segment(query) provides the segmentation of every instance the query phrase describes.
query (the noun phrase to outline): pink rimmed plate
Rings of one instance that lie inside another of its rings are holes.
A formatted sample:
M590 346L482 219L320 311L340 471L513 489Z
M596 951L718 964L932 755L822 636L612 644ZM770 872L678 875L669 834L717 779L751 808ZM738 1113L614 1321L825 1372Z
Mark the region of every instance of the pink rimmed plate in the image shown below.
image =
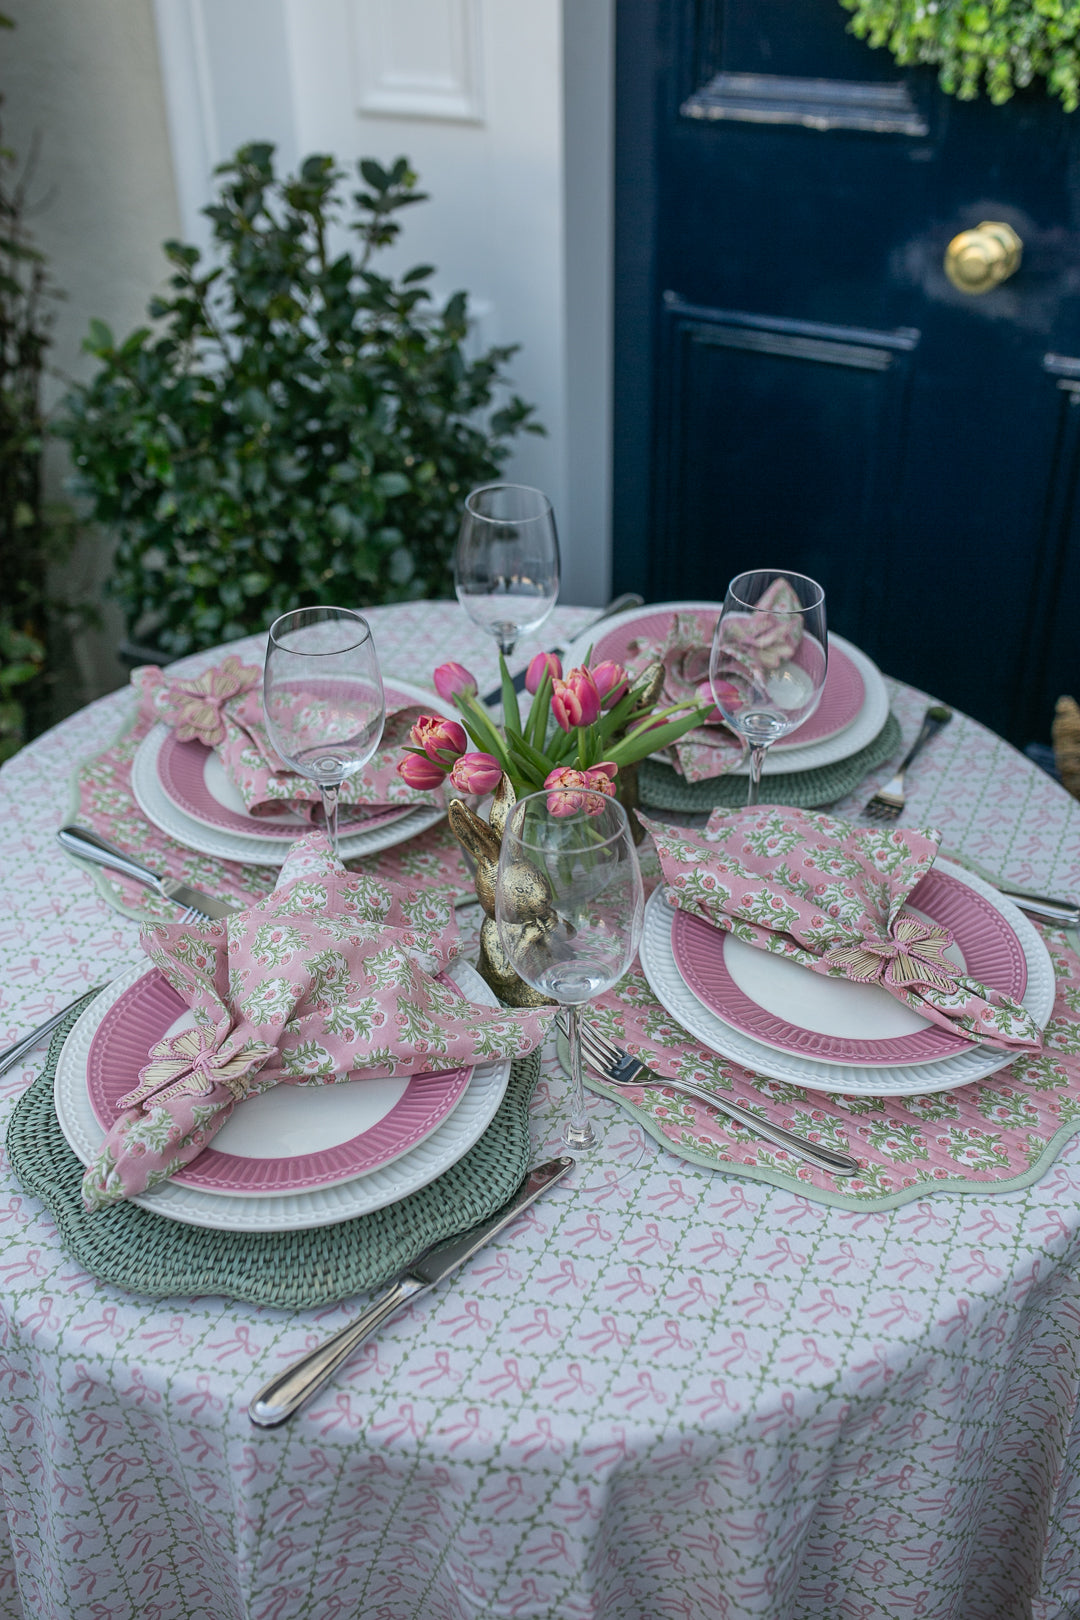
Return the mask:
M702 1005L733 1028L774 1049L838 1065L919 1065L969 1050L973 1043L926 1021L880 987L866 987L808 972L796 963L753 948L682 910L674 911L671 940L677 970ZM1022 1000L1027 984L1027 964L1018 938L1002 912L958 878L934 869L913 889L907 909L948 929L955 939L949 957L976 981Z
M210 1144L191 1164L171 1178L174 1184L227 1198L286 1194L332 1187L379 1170L414 1149L448 1119L465 1093L473 1070L466 1068L396 1079L360 1079L323 1086L279 1085L239 1106ZM86 1090L93 1113L104 1131L115 1121L119 1099L134 1086L149 1049L162 1036L193 1023L186 1005L154 968L132 983L107 1010L91 1041L86 1060Z

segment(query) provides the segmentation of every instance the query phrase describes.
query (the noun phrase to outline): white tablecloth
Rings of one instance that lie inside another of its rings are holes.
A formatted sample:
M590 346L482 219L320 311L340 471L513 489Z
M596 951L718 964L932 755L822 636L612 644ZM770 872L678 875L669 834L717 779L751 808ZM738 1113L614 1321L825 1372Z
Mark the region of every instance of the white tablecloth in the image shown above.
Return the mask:
M614 1192L551 1194L454 1279L392 1322L306 1411L281 1430L255 1431L245 1407L258 1384L348 1317L356 1302L313 1314L254 1308L214 1298L149 1301L101 1284L62 1254L51 1219L4 1169L0 1189L0 1533L0 1616L76 1620L473 1620L477 1615L617 1620L759 1616L774 1620L1059 1617L1080 1614L1080 1276L1080 1144L1072 1140L1042 1181L1022 1193L939 1195L887 1212L855 1212L694 1167L657 1148ZM130 701L116 693L62 724L3 769L0 1046L90 984L139 960L136 925L112 912L54 844L73 763L109 742ZM958 716L913 773L910 820L943 827L945 845L1002 878L1080 899L1080 805L979 725ZM422 604L372 613L385 669L421 681L443 656L460 657L488 685L496 675L486 642L451 604ZM537 1148L549 1140L565 1082L550 1055L537 1099ZM45 1050L0 1080L3 1120ZM924 700L901 687L893 705L910 737ZM552 642L585 617L562 609L546 633Z

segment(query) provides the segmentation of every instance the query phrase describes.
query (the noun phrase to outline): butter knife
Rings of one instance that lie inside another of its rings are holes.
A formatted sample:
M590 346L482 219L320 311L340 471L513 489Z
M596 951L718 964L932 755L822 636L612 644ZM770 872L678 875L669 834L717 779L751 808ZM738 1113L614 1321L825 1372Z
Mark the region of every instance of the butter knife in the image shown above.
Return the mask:
M579 636L603 621L618 614L643 605L643 599L638 593L624 593L616 598L578 633ZM488 707L500 704L502 700L502 689L501 684L482 697L481 701ZM512 683L515 691L520 694L524 689L527 669L512 677ZM549 650L561 657L565 652L566 648L559 646Z
M514 1196L493 1217L461 1235L432 1246L409 1267L351 1323L269 1381L256 1395L248 1407L250 1420L259 1427L274 1427L289 1418L331 1378L361 1343L405 1305L427 1293L496 1236L549 1187L562 1178L575 1164L574 1158L565 1156L542 1163L529 1172Z
M87 828L69 824L59 829L56 837L66 851L80 859L126 875L181 907L199 912L211 919L220 920L241 909L239 903L221 900L171 878L155 873Z
M1074 928L1080 926L1080 906L1070 901L1048 897L1036 896L1012 889L1000 884L996 884L999 893L1011 900L1019 909L1037 918Z

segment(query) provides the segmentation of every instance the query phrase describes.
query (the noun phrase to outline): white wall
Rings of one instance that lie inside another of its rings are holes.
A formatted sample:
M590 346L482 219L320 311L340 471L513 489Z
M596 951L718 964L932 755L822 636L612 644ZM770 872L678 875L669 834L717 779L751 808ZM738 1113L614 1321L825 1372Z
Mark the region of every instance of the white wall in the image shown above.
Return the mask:
M151 0L36 0L4 0L2 9L17 25L0 35L3 141L25 159L36 146L36 160L29 187L33 208L30 222L37 244L47 256L53 282L66 296L58 303L45 399L53 405L72 377L87 377L94 365L80 350L91 317L103 318L120 335L145 321L147 300L163 281L162 240L177 234L180 223L173 180ZM77 648L87 697L122 683L127 676L111 652L120 635L119 613L111 609L104 634L80 637ZM103 536L88 534L67 571L66 588L74 599L97 600L109 560ZM53 444L46 459L46 492L53 501L64 497L67 468L61 446Z
M512 367L513 388L536 407L549 436L520 438L506 476L545 488L557 509L564 554L563 601L606 601L610 576L609 538L610 214L612 0L154 0L184 236L205 243L207 231L198 211L209 197L211 168L246 140L273 139L284 165L314 151L331 152L345 163L367 154L384 161L407 153L432 199L407 214L404 238L387 263L435 262L439 291L469 290L480 344L520 342Z

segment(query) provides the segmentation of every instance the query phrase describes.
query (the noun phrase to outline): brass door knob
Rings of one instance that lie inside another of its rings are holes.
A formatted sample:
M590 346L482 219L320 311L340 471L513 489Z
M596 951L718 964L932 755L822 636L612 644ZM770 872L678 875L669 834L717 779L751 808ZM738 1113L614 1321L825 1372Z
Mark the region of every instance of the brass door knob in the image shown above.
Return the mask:
M1013 275L1020 265L1023 245L1021 239L1008 224L998 221L982 221L976 228L962 232L953 238L946 251L944 265L948 278L960 291L975 295L987 292Z

